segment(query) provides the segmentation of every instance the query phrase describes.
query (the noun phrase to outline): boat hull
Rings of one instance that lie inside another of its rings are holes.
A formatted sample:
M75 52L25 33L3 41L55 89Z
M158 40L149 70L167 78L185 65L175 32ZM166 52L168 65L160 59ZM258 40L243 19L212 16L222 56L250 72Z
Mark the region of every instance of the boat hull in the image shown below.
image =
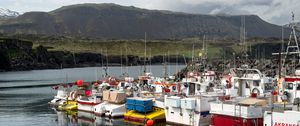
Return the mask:
M87 112L94 113L94 107L99 104L101 103L96 103L91 101L87 101L79 100L77 101L78 103L78 110L81 111Z
M212 117L212 125L215 126L263 126L263 118L248 118L236 117L224 115L220 115L214 114Z

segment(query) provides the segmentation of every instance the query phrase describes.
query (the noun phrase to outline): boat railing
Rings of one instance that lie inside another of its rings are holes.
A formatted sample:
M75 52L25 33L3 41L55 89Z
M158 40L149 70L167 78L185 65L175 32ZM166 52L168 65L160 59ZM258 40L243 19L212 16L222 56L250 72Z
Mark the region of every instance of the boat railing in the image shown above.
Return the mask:
M238 76L243 77L241 76L246 76L246 74L256 74L260 77L264 77L264 73L263 75L260 70L256 69L241 68L231 68L230 70L230 74L231 72L234 76Z

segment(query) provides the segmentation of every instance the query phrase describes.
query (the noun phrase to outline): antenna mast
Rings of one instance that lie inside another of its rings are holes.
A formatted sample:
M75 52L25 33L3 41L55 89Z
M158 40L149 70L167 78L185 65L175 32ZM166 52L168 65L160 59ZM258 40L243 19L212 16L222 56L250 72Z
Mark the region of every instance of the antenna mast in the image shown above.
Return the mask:
M145 41L144 48L144 52L145 50L144 55L144 75L146 72L146 56L147 54L146 53L147 51L146 48L147 50L146 45L147 40L146 42L147 37L147 33L145 31L145 36L144 43Z
M298 41L296 34L296 24L294 20L294 14L292 11L292 20L289 25L290 28L292 29L290 34L289 37L289 41L287 45L286 52L278 53L272 53L272 55L285 55L283 59L282 60L282 65L284 68L287 57L287 55L291 55L293 54L298 55L298 58L300 58L300 53ZM283 41L285 40L282 40L282 47L280 48L283 48L283 43L284 43ZM300 59L298 59L299 64L300 63ZM282 37L284 37L283 34Z

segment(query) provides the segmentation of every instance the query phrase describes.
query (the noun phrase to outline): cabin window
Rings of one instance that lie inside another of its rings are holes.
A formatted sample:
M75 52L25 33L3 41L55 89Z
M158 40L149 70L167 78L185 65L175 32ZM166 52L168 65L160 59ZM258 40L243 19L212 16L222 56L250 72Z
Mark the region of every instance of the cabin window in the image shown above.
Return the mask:
M246 88L250 88L250 86L248 82L246 82Z
M202 88L201 87L198 83L197 87L197 91L198 91Z
M260 86L259 82L260 83L259 81L253 81L253 86L258 86L256 87Z
M148 84L148 80L143 80L143 84L146 85Z
M300 90L300 83L298 83L297 86L297 90Z
M195 84L194 83L190 83L189 86L189 95L194 95L195 93Z
M293 88L293 83L288 83L286 87L287 89L292 90Z
M271 83L266 83L265 86L265 90L273 90L274 88L273 84Z

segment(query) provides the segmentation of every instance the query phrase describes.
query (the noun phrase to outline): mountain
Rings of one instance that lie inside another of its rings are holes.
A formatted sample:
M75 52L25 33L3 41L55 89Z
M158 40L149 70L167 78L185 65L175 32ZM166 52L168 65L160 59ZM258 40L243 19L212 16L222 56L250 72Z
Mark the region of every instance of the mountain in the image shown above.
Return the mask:
M83 38L94 38L117 39L136 39L143 38L146 31L149 38L154 39L181 38L200 36L207 35L205 36L220 38L233 38L238 39L240 34L241 16L212 15L192 14L159 10L150 10L138 8L131 6L122 6L114 4L79 4L77 5L65 6L50 12L28 12L15 18L0 22L0 33L7 34L39 34L59 36L67 36ZM246 27L247 37L261 37L265 38L281 36L281 27L266 22L256 15L244 15Z
M0 8L0 18L9 18L16 17L20 15L18 12L9 10L9 9Z

